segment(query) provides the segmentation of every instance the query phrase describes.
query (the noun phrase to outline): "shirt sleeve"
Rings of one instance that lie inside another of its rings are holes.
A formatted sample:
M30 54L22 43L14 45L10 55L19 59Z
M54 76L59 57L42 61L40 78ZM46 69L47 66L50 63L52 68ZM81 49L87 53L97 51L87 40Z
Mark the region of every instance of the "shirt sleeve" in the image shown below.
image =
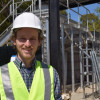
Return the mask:
M60 87L60 83L59 76L55 68L53 68L54 72L54 96L55 100L62 100Z

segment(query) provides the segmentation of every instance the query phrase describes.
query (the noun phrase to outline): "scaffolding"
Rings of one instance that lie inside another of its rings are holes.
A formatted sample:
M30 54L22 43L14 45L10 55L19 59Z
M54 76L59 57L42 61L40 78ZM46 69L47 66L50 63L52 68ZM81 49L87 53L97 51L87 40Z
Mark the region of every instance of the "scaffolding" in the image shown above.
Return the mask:
M90 85L91 83L92 85L92 92L93 94L95 90L96 92L96 87L94 91L94 84L98 83L99 82L95 80L95 77L97 77L95 73L95 72L100 73L98 72L97 71L96 69L94 73L94 67L93 62L94 64L93 60L94 61L93 55L90 56L90 52L94 51L95 50L94 46L95 38L95 29L94 22L92 23L89 22L88 14L91 14L91 12L85 7L75 0L70 0L71 3L71 1L76 3L77 5L78 10L77 12L73 10L73 9L69 7L69 0L67 0L65 4L64 5L61 1L60 4L61 5L65 7L66 7L67 11L67 18L63 18L65 17L61 16L61 31L62 47L62 54L63 70L63 78L64 76L63 83L63 92L66 92L66 88L67 80L69 80L65 78L67 78L66 69L68 69L68 64L65 63L65 52L66 52L64 48L65 46L66 38L67 36L67 43L69 38L70 44L71 60L71 74L72 78L71 76L72 82L72 92L75 92L75 59L74 55L75 57L75 52L74 50L75 46L79 48L78 53L79 51L79 55L80 61L79 59L80 63L79 61L80 67L80 87L84 90L83 97L84 99L85 97L85 89L84 89L85 87ZM86 20L86 25L88 26L84 27L83 24L82 26L80 20L80 16L82 16L79 11L80 11L79 8L80 10L79 6L83 7L86 11L87 19L83 19ZM78 22L73 21L70 17L70 12L69 12L70 10L74 12L78 15ZM92 24L94 28L94 33L92 34L89 30L89 24ZM88 44L90 43L91 41L92 46L89 48ZM77 36L77 40L79 36L79 40L78 41L74 38ZM92 81L90 81L90 76L92 77ZM85 78L86 76L86 81L84 80ZM98 69L98 67L96 64L95 67L96 65ZM84 44L84 49L83 47ZM77 29L77 33L76 31ZM85 85L84 83L85 81ZM95 56L96 58L96 55ZM97 59L96 60L97 62ZM99 85L98 86L99 88Z

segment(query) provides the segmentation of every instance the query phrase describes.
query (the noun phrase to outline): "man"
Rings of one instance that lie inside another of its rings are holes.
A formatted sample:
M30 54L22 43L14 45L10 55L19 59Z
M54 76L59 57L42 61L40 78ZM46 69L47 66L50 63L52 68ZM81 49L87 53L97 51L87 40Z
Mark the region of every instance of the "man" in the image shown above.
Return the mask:
M60 88L59 79L58 75L56 71L51 65L47 65L42 62L38 61L35 56L37 50L41 44L42 38L43 38L42 34L41 23L38 17L36 16L32 13L25 12L15 18L13 25L12 32L13 36L12 37L13 44L17 51L17 56L15 59L15 61L9 63L3 66L1 66L0 73L0 90L1 100L62 100L60 93Z

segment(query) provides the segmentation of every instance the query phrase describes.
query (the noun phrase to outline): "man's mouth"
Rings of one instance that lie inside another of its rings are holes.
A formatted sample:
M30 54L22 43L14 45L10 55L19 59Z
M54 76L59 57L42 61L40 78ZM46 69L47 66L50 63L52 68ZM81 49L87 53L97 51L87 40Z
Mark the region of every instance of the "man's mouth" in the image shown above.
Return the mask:
M32 49L23 49L23 51L27 53L32 51Z

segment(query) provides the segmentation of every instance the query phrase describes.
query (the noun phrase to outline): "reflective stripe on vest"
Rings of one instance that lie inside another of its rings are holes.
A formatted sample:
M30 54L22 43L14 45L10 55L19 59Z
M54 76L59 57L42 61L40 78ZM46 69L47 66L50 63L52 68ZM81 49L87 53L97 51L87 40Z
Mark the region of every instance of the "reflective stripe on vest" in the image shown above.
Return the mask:
M11 84L9 73L8 69L8 65L6 63L6 65L1 67L1 73L3 85L4 89L7 99L8 100L14 100L14 97Z
M50 76L49 69L47 65L43 63L40 64L43 66L44 77L45 81L45 93L44 100L50 100L51 96L51 81ZM49 73L49 74L48 75L48 73ZM47 83L48 83L48 84L47 85Z
M3 81L4 91L5 91L6 96L7 100L14 100L14 95L13 95L12 86L11 86L10 76L9 76L8 65L1 67L2 81ZM45 81L45 93L44 93L44 100L51 100L51 78L50 78L50 72L49 72L49 69L48 66L45 64L44 63L41 63L42 66L43 66L44 81ZM7 78L5 79L5 77ZM33 78L34 81L34 78ZM8 80L6 81L6 80ZM6 76L7 76L7 77ZM41 83L40 83L41 84ZM20 90L19 90L20 91Z

